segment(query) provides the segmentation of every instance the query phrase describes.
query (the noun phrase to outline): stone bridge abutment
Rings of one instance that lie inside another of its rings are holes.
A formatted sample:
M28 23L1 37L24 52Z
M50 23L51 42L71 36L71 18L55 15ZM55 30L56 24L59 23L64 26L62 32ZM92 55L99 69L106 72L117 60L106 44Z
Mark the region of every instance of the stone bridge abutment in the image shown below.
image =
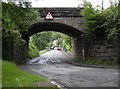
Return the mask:
M83 50L83 43L84 45L83 40L83 33L79 30L69 25L63 24L64 23L52 22L40 22L38 23L37 23L32 26L31 27L27 32L22 33L22 37L25 41L26 39L26 44L28 47L29 37L39 32L46 31L55 31L63 33L68 35L71 36L72 40L71 38L72 42L72 47L73 51L72 52L74 57L82 59L80 58L83 58L83 54L84 54L82 50Z
M72 45L74 58L75 57L83 58L83 53L82 49L83 45L82 34L84 34L80 31L83 30L82 26L83 22L83 18L81 14L80 13L83 8L36 8L40 13L40 18L38 22L38 23L33 24L28 30L28 31L21 33L22 35L22 37L25 41L23 45L18 45L14 44L14 42L10 44L13 45L12 55L11 57L13 58L10 58L18 61L16 62L22 62L22 59L24 62L27 58L28 46L29 41L29 37L39 32L46 31L55 31L63 33L68 35L72 37ZM50 12L51 14L54 18L53 20L45 20L46 15ZM18 55L18 51L19 53L21 55Z
M23 45L19 45L15 44L14 39L15 38L10 37L3 41L2 45L4 45L2 49L6 49L8 51L4 51L3 54L3 58L8 58L16 60L19 62L21 62L27 59L27 55L28 47L29 37L39 32L46 31L55 31L63 33L68 35L72 37L72 43L73 53L74 57L81 60L85 58L103 60L113 60L111 61L117 60L117 59L119 56L119 52L118 48L120 44L119 44L117 40L114 40L110 41L106 38L104 38L102 34L100 37L100 39L90 41L90 42L85 39L84 40L84 35L82 32L83 28L82 26L83 22L83 18L80 13L83 8L36 8L40 13L40 17L39 22L32 25L31 26L28 30L28 31L21 33L22 35L22 37L25 41ZM46 20L44 19L48 12L52 13L50 14L55 18L52 20Z

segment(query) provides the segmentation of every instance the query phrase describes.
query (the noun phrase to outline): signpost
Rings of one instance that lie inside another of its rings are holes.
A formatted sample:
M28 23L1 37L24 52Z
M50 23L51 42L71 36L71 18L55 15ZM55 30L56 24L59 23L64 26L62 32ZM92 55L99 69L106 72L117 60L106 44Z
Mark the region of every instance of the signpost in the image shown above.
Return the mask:
M54 19L50 12L49 11L45 18L45 20L53 20Z

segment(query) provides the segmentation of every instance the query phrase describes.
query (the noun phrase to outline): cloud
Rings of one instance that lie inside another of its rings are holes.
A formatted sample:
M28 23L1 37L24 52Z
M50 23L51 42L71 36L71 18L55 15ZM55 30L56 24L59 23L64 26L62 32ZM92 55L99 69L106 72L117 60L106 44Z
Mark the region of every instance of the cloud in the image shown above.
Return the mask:
M32 6L35 7L78 7L78 5L83 4L83 0L29 0L32 1ZM101 6L102 4L102 0L86 0L87 1L91 2L91 3L95 8L98 4L99 5ZM106 8L110 6L110 0L103 0L104 1L103 5L105 9ZM119 1L117 0L111 0L114 2L115 1Z

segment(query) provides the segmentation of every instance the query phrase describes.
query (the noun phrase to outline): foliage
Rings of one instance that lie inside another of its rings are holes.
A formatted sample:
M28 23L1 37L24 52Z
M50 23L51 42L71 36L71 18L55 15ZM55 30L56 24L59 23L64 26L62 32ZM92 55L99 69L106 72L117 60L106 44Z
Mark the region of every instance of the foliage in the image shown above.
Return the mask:
M65 48L69 51L72 51L71 41L71 37L65 34L58 32L53 32L52 39L59 41L57 43L58 48L59 46Z
M118 60L104 60L96 59L89 57L87 57L83 60L79 60L79 58L75 58L73 61L76 63L81 64L93 65L102 66L107 66L118 67Z
M13 40L12 42L14 42L14 44L12 43L11 46L20 45L21 45L21 46L25 44L25 42L21 37L21 32L25 31L29 28L31 24L35 23L39 20L38 17L39 19L39 14L37 10L31 8L27 8L26 6L26 8L15 4L12 2L7 2L9 3L2 2L2 31L3 29L2 34L2 38L4 42L2 43L8 42L8 44L8 45L3 45L5 44L2 45L6 47L2 47L5 49L3 50L8 50L5 48L9 48L8 47L9 44L9 47L10 47L9 43L10 41L4 41L8 39L9 40L8 38L14 38L11 40ZM39 51L36 51L34 54L31 52L30 51L31 55L30 57L37 56L37 53L35 53ZM13 50L12 49L8 49L9 50L7 54L11 53L12 53ZM31 49L29 50L33 51L33 48L35 48L31 43L31 47L30 45ZM34 49L36 50L38 49ZM5 55L7 56L9 55Z
M58 46L65 48L67 48L67 50L71 51L71 47L72 49L71 44L71 38L69 36L62 33L49 31L48 32L44 32L38 33L34 35L30 38L35 46L38 46L36 47L40 50L44 50L46 47L50 47L48 48L52 47L54 39L55 40L57 40L57 46L60 47Z
M39 51L37 47L33 44L31 40L29 42L28 54L28 58L32 58L31 59L39 56Z
M13 33L17 31L15 30L19 30L19 32L21 32L28 29L30 25L34 22L36 21L34 20L38 19L35 17L38 17L38 12L36 10L28 8L19 7L13 3L11 2L7 2L9 3L2 2L2 6L3 10L2 9L2 14L3 28L6 33L10 32L14 32Z
M3 61L2 64L3 65L2 70L3 70L2 73L2 83L3 85L1 86L6 87L37 87L33 84L36 82L38 82L43 81L41 82L45 81L49 81L48 80L42 77L34 75L29 74L18 69L14 63L7 61Z
M95 29L96 24L95 26L95 20L97 16L97 13L96 15L95 10L92 6L90 2L84 2L84 11L83 9L82 13L84 17L84 27L85 31L84 29L85 33L85 37L89 38L90 40L93 36L93 33Z
M98 38L98 40L101 36L105 36L109 38L115 38L119 35L117 34L120 34L120 29L118 27L120 21L119 20L120 18L118 18L118 8L117 4L116 4L109 8L105 10L102 10L102 11L98 9L92 7L91 3L87 2L84 2L84 11L83 9L82 13L84 17L84 21L85 37L88 39L94 39Z
M71 43L72 45L71 41L71 37L67 36L63 39L65 39L65 44L64 44L66 49L71 52L72 51L72 47Z
M32 36L31 39L34 45L40 50L42 50L46 48L51 40L52 40L52 35L51 34L53 33L47 32L40 32L42 33L38 33Z
M22 41L20 32L27 30L30 26L31 24L35 23L36 20L38 16L38 12L37 11L33 9L20 7L11 2L5 3L6 2L2 2L2 10L3 8L2 13L2 18L3 24L2 22L3 35L2 33L3 39L8 37L11 36L14 38L16 44L17 41L17 43L20 42L20 45Z
M106 20L103 24L103 25L106 29L106 31L108 35L109 38L114 38L112 37L116 38L120 33L120 28L118 28L120 24L120 18L118 18L118 9L120 9L120 8L117 7L119 6L114 5L112 6L101 13L103 16L105 15L104 19Z

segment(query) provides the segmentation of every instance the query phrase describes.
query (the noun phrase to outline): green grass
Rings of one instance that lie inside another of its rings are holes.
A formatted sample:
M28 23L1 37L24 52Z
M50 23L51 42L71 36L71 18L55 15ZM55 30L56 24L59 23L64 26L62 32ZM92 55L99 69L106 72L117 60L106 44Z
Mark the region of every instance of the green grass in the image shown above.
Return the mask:
M2 71L3 69L2 74L2 86L5 87L37 87L33 84L36 82L42 82L40 81L44 82L49 81L47 79L39 76L30 74L22 71L17 68L15 63L14 63L7 61L2 61Z
M83 60L78 59L80 58L75 58L74 61L78 63L92 65L105 66L113 66L117 67L118 66L118 62L115 60L101 60L95 59L87 58Z
M0 89L1 89L2 85L2 60L0 58Z

